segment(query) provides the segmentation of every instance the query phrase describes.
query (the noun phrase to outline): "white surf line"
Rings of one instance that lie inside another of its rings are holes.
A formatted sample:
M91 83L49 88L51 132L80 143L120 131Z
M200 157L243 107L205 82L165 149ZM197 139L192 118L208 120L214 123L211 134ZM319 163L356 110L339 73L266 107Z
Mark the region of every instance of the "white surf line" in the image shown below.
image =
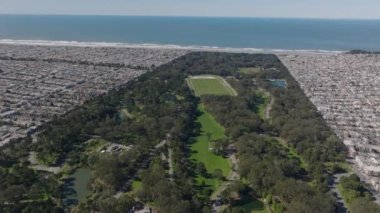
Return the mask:
M213 52L219 52L242 53L256 53L279 54L335 54L344 53L348 51L323 50L319 50L295 49L296 50L288 49L275 49L255 48L251 47L243 48L226 47L214 46L183 45L167 44L143 43L128 43L106 42L92 42L70 41L64 41L42 40L24 40L4 39L0 39L0 44L17 45L45 46L61 46L84 47L103 47L126 48L137 48L160 49L173 49L194 51Z

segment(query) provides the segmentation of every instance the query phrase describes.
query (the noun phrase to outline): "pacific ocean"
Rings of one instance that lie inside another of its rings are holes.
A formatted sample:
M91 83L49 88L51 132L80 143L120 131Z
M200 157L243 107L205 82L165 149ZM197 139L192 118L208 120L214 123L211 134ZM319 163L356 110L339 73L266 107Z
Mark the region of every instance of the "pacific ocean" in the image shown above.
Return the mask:
M380 51L380 20L339 20L305 19L254 18L180 17L155 17L133 16L60 16L38 15L0 15L0 39L27 40L67 41L90 42L110 42L136 44L153 44L191 46L273 49L296 50L314 50L343 51L357 49L376 51Z

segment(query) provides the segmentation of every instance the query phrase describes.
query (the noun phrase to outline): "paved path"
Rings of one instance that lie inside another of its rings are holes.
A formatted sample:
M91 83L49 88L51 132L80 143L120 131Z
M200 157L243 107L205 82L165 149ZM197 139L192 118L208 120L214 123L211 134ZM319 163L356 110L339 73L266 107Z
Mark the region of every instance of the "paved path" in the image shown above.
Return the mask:
M149 164L150 160L151 160L152 156L156 155L155 151L160 148L166 145L168 141L169 136L167 136L167 138L162 140L162 141L153 148L150 151L150 157L149 155L148 159L144 160L136 167L141 168L142 168L148 164ZM136 172L132 177L127 179L121 188L114 196L114 197L118 199L119 198L130 188L137 175L138 172ZM166 156L165 155L161 156L163 155L160 156L166 158ZM169 154L169 160L171 157L169 152ZM170 164L169 165L170 167Z
M269 104L267 105L265 109L265 113L264 117L267 121L270 117L270 112L274 103L274 98L272 97Z
M174 181L174 176L173 178L174 174L173 161L173 152L171 148L169 148L168 153L168 157L167 161L168 159L169 168L169 172L168 172L170 177L170 181Z
M210 200L217 200L219 196L220 197L222 192L226 190L230 184L231 184L235 181L240 179L240 176L237 171L238 169L238 159L236 158L236 154L233 154L229 156L229 160L231 164L231 171L228 177L226 178L227 180L215 191L213 193L210 197ZM227 207L228 209L228 205L224 205L218 206L212 205L212 210L216 211L217 212L223 212Z
M158 149L164 146L167 142L167 140L165 139L163 140L153 148Z
M32 164L29 167L36 170L41 171L51 172L52 173L57 174L61 171L62 167L63 166L50 167L45 165L39 164L38 159L37 161L37 156L36 152L30 152L29 154L28 161Z
M165 154L163 153L161 153L161 160L163 161L167 161L167 158Z

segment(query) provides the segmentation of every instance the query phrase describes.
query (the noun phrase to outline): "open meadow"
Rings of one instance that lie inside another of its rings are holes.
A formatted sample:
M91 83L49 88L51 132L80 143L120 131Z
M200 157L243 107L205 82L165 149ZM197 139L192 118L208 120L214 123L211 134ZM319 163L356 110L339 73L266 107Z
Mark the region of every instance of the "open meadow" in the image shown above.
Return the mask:
M215 154L209 150L210 142L214 140L220 139L226 137L224 133L224 128L216 121L214 117L205 110L204 106L200 104L197 109L202 113L197 120L201 126L201 134L195 138L195 143L192 144L191 149L193 153L192 157L195 161L200 162L204 164L208 173L212 174L216 169L220 169L225 177L229 175L231 168L228 159L222 157ZM222 183L213 177L206 178L199 176L197 181L205 181L205 184L210 186L214 190Z

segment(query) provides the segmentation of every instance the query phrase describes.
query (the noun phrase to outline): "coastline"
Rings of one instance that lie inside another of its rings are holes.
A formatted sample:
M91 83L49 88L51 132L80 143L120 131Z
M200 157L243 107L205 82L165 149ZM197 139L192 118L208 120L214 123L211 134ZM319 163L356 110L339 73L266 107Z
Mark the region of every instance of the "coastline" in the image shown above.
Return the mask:
M63 41L41 40L24 40L4 39L0 39L0 44L13 45L21 45L44 46L59 46L82 47L100 47L123 48L135 48L158 49L173 49L195 51L218 52L245 53L257 53L280 54L338 54L345 53L348 51L319 50L315 50L301 49L297 50L289 49L274 49L252 48L249 47L245 48L221 47L217 46L201 46L195 45L187 46L183 45L167 44L143 43L140 44L136 43L123 43L101 42L91 42L69 41Z

